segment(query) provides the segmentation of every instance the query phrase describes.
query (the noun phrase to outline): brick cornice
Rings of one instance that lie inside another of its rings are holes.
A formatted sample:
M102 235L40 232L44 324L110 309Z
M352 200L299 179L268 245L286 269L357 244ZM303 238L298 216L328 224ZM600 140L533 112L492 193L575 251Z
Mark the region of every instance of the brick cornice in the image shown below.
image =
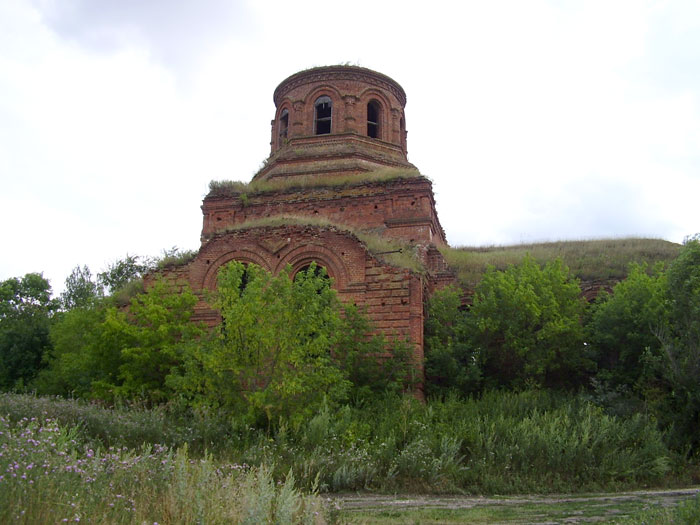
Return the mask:
M357 66L327 66L309 69L292 75L280 83L274 92L273 99L276 106L280 104L285 95L296 87L306 84L343 80L351 80L363 82L373 85L390 92L398 99L403 108L406 104L406 93L396 81L385 75L369 69Z

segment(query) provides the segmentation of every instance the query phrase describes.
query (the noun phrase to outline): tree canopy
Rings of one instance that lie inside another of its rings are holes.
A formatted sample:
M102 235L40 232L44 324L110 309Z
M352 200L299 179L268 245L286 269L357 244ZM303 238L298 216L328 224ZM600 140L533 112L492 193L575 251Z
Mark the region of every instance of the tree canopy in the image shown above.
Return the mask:
M49 329L51 316L58 306L57 301L51 299L51 287L47 279L37 273L29 273L21 278L10 278L0 283L0 389L7 389L25 386L35 376L42 366L42 357L49 347Z

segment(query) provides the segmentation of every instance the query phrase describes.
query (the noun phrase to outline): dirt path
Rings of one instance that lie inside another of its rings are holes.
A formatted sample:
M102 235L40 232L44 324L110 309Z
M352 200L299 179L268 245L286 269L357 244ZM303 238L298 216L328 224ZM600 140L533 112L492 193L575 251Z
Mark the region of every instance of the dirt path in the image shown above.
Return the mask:
M635 500L640 501L656 501L662 504L671 505L682 499L689 498L700 492L700 487L683 489L653 490L613 493L570 495L539 495L492 497L436 496L424 495L384 495L362 494L342 494L334 495L331 499L338 502L341 508L348 509L429 507L454 509L463 508L469 508L480 505L520 505L533 503L544 504L579 502L610 502Z
M533 495L504 497L400 495L339 494L332 497L343 513L354 513L354 511L380 511L384 510L407 511L414 509L471 509L477 507L493 507L556 506L564 506L570 508L572 512L564 519L550 520L541 515L542 521L517 521L521 523L577 523L606 521L613 517L626 515L626 509L661 505L666 506L673 505L684 499L690 498L700 492L700 487L663 490L647 490L627 492L571 495Z

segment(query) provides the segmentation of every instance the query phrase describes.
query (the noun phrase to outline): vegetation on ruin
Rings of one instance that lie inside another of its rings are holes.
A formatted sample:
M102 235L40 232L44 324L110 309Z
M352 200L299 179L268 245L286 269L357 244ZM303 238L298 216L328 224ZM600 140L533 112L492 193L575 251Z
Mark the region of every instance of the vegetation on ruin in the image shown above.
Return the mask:
M270 217L255 219L227 227L217 231L215 235L235 231L240 231L257 228L270 227L281 227L290 225L311 226L319 228L329 228L342 232L348 232L363 242L368 251L380 260L397 267L411 270L422 274L425 270L422 262L419 257L415 246L399 240L387 238L373 232L335 223L323 217L317 217L286 215L277 215Z
M302 190L309 188L340 188L366 184L387 182L396 180L423 177L417 170L388 168L359 174L336 176L321 177L303 176L274 178L270 180L254 180L248 183L240 181L211 181L209 185L209 193L206 198L217 197L232 197L251 196L263 193Z
M195 250L181 250L176 247L174 247L168 250L164 250L162 256L156 261L155 266L156 269L160 269L171 268L185 265L194 260L198 252Z
M620 280L626 276L631 262L647 264L650 269L658 262L668 264L679 254L682 245L659 239L630 238L608 239L552 242L503 246L441 248L442 253L451 268L456 271L461 285L467 288L472 288L479 282L490 265L501 271L510 265L518 264L528 255L541 264L560 258L574 276L584 281L603 280Z

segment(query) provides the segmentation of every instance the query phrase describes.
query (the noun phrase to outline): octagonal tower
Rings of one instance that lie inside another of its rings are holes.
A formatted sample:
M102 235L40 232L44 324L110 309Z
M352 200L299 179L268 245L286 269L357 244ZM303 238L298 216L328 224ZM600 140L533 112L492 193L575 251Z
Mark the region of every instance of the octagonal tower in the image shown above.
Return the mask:
M275 117L271 122L271 154L264 166L255 176L254 181L281 177L349 175L386 168L415 168L407 161L405 108L407 95L398 83L386 75L358 66L326 66L303 71L286 78L276 89L273 97L276 108Z

